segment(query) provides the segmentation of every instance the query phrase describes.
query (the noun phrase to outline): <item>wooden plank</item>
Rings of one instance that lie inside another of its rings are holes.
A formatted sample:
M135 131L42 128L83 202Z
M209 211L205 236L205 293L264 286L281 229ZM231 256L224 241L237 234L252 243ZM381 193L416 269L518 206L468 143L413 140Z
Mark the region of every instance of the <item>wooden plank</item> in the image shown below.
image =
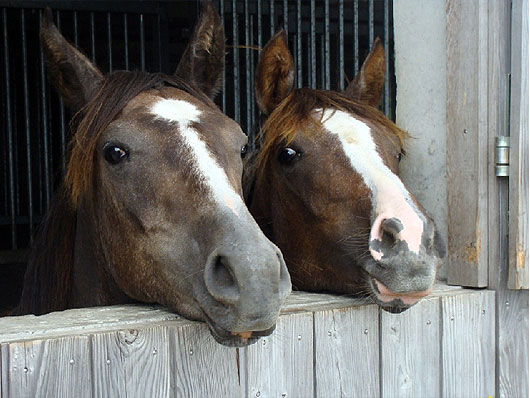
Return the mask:
M9 348L9 369L8 380L10 397L92 397L91 372L92 372L89 353L89 343L87 335L78 337L68 337L57 339L28 341L17 343L10 343Z
M4 398L9 396L8 383L9 366L8 363L8 344L0 344L0 397Z
M440 396L440 352L439 348L440 340L440 308L439 298L433 298L422 301L405 312L400 314L393 314L381 311L381 384L383 397L435 397Z
M103 397L166 397L171 395L171 380L172 376L170 362L170 347L169 343L170 336L168 326L164 325L155 327L138 329L129 329L117 332L98 334L91 336L94 396Z
M487 64L488 45L487 36L487 2L462 0L446 0L447 20L447 67L447 106L446 110L447 126L447 190L448 212L448 283L466 286L483 287L487 285L488 214L487 209L487 156L488 152L487 109L487 91L488 87Z
M480 291L474 294L462 295L441 298L441 312L442 334L441 342L442 366L442 388L441 395L449 397L486 397L495 395L495 293L491 291Z
M59 336L74 335L86 335L98 332L105 332L130 328L136 328L144 325L171 320L175 322L189 322L160 306L152 305L122 305L118 306L99 307L76 309L52 313L41 316L30 315L15 317L6 317L0 318L0 342L4 342L52 338Z
M235 348L226 347L216 343L205 324L195 322L188 325L176 327L171 327L170 332L172 358L171 363L171 371L174 376L174 388L178 397L237 397L242 396L239 380L239 363Z
M261 339L255 344L244 349L240 350L245 368L245 376L242 381L245 386L245 397L313 397L313 313L302 313L282 316L278 321L276 331L270 336Z
M508 287L514 289L528 289L529 285L529 149L529 41L528 33L529 27L529 9L528 0L514 0L512 10L511 93L510 128L510 171L509 186L510 198L509 259L510 263Z
M322 311L314 313L315 371L315 392L317 397L375 397L380 395L379 378L379 310L377 305L368 305L366 306Z

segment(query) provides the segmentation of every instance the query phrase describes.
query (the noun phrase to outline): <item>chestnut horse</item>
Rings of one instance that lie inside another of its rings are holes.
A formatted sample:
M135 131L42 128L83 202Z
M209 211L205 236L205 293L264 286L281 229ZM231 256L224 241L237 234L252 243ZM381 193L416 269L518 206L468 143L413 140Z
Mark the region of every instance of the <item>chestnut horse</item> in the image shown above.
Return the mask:
M290 279L280 251L263 234L243 203L241 182L242 170L241 149L248 139L235 122L222 114L210 98L218 91L224 66L225 40L220 18L211 4L207 1L191 40L177 68L175 76L121 71L105 76L83 55L67 42L55 27L49 9L43 20L41 34L50 80L66 102L77 114L73 122L73 137L64 188L56 196L30 257L22 299L15 314L40 314L75 307L110 305L133 302L159 303L188 318L206 321L215 339L222 344L233 346L246 345L273 331L281 305L291 288Z
M244 191L252 213L266 234L282 251L295 288L303 290L369 295L383 308L393 312L404 310L431 292L437 271L445 252L444 244L432 220L405 187L397 175L399 160L404 153L403 144L407 135L377 109L384 83L385 69L384 49L378 38L358 75L343 93L293 87L294 63L286 44L286 34L281 30L267 44L260 55L256 73L255 87L257 103L263 115L263 121L254 152L250 153L245 166Z

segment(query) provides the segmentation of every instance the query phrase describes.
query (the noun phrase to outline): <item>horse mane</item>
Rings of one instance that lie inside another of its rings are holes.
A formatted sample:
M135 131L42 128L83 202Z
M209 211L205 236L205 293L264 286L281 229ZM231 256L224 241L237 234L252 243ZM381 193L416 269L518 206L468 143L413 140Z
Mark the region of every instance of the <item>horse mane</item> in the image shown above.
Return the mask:
M116 119L127 103L141 92L149 89L170 86L180 89L192 95L211 107L217 107L205 94L179 77L141 72L117 71L107 76L104 82L90 101L71 119L70 128L74 133L69 144L70 154L64 183L55 194L46 216L40 226L29 257L21 299L18 306L13 310L12 315L19 315L31 313L38 315L67 308L70 296L78 206L82 199L90 202L95 182L95 164L98 140L107 126Z
M322 121L314 117L314 109L322 109L322 116L326 109L334 109L348 112L374 122L383 127L382 132L389 138L394 137L398 139L401 151L408 134L402 130L375 107L353 100L338 92L305 88L299 88L293 90L267 118L257 138L259 153L248 163L253 163L251 167L254 171L263 171L267 162L274 156L278 147L291 144L299 132L309 136L320 129Z

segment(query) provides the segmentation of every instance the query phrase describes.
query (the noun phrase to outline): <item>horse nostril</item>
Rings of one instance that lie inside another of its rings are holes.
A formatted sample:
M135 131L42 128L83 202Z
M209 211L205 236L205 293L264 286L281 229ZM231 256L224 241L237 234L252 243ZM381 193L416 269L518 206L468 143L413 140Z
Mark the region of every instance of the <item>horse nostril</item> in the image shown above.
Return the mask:
M208 292L218 301L227 305L233 305L239 301L240 295L238 283L233 273L228 259L220 255L217 255L208 262L205 269L205 282Z
M381 225L383 232L383 234L388 234L395 238L393 240L397 239L398 234L403 230L403 225L399 219L395 218L388 218L383 221Z

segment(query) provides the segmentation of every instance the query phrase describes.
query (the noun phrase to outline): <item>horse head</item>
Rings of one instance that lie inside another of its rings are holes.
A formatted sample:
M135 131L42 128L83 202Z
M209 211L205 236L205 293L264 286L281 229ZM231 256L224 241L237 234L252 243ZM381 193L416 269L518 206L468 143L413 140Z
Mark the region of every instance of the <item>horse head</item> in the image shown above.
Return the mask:
M404 153L403 145L407 135L377 109L384 84L385 68L384 48L378 38L359 73L343 93L294 87L294 63L286 43L286 34L282 31L271 38L260 55L255 80L256 100L265 120L258 135L257 152L249 156L245 189L253 214L266 233L281 249L288 266L294 286L304 290L320 290L351 294L369 294L384 308L397 311L407 308L431 292L445 248L433 221L398 177L398 164Z

